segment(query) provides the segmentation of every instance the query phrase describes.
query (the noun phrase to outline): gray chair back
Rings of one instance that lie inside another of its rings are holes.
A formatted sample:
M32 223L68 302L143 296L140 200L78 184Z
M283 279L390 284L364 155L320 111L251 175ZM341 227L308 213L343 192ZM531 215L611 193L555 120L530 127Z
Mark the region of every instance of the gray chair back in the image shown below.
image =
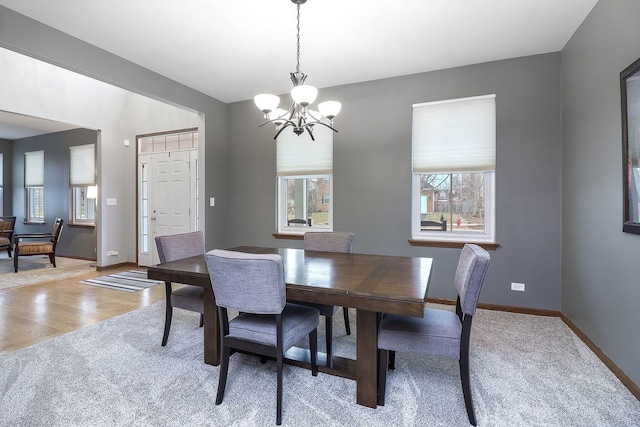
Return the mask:
M193 232L161 236L157 236L155 240L160 261L162 263L173 261L199 255L203 255L205 252L204 237L202 231Z
M455 275L454 283L460 299L460 304L462 312L466 315L474 315L476 310L477 303L486 272L488 268L490 257L488 252L479 246L474 244L465 244L461 253Z
M284 264L281 256L276 254L253 254L215 249L204 254L208 268L217 306L236 310L240 312L258 314L280 314L284 309L286 302L286 292Z
M352 251L354 239L354 234L349 232L307 232L304 236L304 249L312 251L336 252L351 253Z

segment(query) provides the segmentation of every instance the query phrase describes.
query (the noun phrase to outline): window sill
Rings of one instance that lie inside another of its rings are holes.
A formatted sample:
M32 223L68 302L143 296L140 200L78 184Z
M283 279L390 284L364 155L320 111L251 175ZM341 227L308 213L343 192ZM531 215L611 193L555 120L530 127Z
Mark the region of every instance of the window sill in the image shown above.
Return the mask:
M95 228L96 226L95 224L91 224L75 223L71 223L70 222L69 227L90 228Z
M455 248L462 248L466 243L470 243L475 244L487 250L495 250L499 247L499 243L479 242L469 242L447 241L421 240L409 239L408 241L411 246L428 247Z
M304 234L291 234L273 233L273 236L277 239L300 240L304 240Z
M47 225L44 223L46 222L41 222L27 221L23 221L23 224L26 225L43 226Z

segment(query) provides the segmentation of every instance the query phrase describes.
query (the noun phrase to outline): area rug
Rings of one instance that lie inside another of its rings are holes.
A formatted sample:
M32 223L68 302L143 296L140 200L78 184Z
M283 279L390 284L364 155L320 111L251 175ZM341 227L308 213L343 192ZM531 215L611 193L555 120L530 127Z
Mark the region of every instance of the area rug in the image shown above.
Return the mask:
M130 270L122 272L116 273L96 278L81 281L80 283L123 291L130 292L134 292L164 283L163 281L153 280L147 279L147 272L143 270Z
M36 256L20 257L19 262L19 269L17 273L14 273L13 258L9 258L5 250L0 256L0 290L50 281L71 277L88 273L95 271L95 261L74 259L72 258L56 257L56 263L57 267L53 267L50 262L48 256Z
M231 357L226 392L222 404L215 405L219 368L203 364L203 328L199 328L199 314L175 309L169 341L165 347L161 346L165 302L161 302L31 346L0 357L0 425L13 427L122 426L275 426L276 371L274 362L261 363L259 358L237 353ZM586 426L637 427L640 423L640 403L589 349L560 319L493 311L477 310L471 341L471 384L479 427ZM384 426L468 427L457 362L452 360L398 353L395 370L389 373L385 406L372 409L356 405L355 381L320 373L314 378L308 370L286 365L284 371L283 426L371 427ZM341 317L335 322L334 349L337 355L355 354L356 316L352 313L352 335L346 337ZM324 333L322 320L318 332L318 347L324 348Z

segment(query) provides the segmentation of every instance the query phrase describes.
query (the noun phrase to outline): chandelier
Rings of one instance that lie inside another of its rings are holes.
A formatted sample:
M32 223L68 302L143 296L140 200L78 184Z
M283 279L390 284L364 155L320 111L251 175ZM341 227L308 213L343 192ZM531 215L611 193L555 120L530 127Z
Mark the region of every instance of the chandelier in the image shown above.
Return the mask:
M333 131L338 132L333 126L334 117L340 112L341 103L336 101L326 101L318 104L318 111L310 110L309 106L315 101L318 91L314 86L304 84L307 77L304 73L300 72L300 5L306 3L307 0L291 0L297 7L297 56L296 71L289 74L294 87L291 91L293 102L288 111L278 107L280 100L278 96L270 94L261 94L254 97L255 104L264 114L264 123L260 127L272 122L276 129L275 140L282 131L289 127L293 127L293 132L299 136L306 131L314 141L313 129L315 125L325 126Z

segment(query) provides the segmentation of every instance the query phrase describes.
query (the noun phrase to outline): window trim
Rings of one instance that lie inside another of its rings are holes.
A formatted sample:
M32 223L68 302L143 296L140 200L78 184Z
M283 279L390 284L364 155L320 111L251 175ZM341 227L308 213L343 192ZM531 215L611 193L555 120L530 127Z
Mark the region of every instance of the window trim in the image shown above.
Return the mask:
M95 143L87 144L77 145L69 147L69 177L70 199L70 225L89 226L95 226L97 210L96 207L96 199L89 198L89 187L96 187L96 178ZM87 188L85 196L88 205L90 199L94 201L94 219L88 219L78 218L76 215L79 202L76 196L78 188Z
M447 243L482 242L490 243L495 242L495 190L495 183L497 147L496 134L497 123L496 114L496 94L485 95L413 104L412 123L412 151L411 168L412 172L411 221L411 244L422 241L430 241ZM456 174L483 173L485 177L484 202L485 230L480 233L472 231L456 231L452 223L445 230L421 230L421 207L420 176L428 173ZM471 126L460 130L459 121L468 122ZM479 133L470 133L473 128ZM442 158L433 156L440 153ZM451 145L451 139L457 142ZM443 114L446 120L441 120Z
M421 208L420 197L420 184L419 173L412 173L412 237L412 241L466 242L483 242L490 243L495 242L495 171L484 172L485 176L485 231L481 233L476 233L467 231L461 232L452 231L428 230L425 231L421 230L420 219ZM462 173L453 171L449 173Z
M97 213L97 207L94 207L94 219L84 219L76 217L76 210L77 206L76 189L79 188L87 188L87 195L85 196L88 204L88 200L93 200L96 205L96 199L88 198L88 189L92 186L82 185L70 186L71 197L70 195L71 202L71 206L70 225L85 226L95 226L95 217Z
M24 223L31 224L44 224L46 207L44 179L44 150L24 152L24 175L25 203L26 213ZM33 203L31 195L32 189L42 188L42 218L34 217L31 207Z
M276 220L276 232L273 236L303 235L307 232L323 231L328 232L333 232L333 174L316 174L312 175L298 175L276 176L276 210L275 214ZM288 179L329 179L329 208L328 217L329 227L306 226L301 227L297 226L286 226L287 208L286 193L287 191L285 181Z
M45 213L44 215L45 207L45 190L44 186L29 186L25 188L26 210L26 214L24 223L31 224L44 224L45 218ZM42 218L32 216L32 212L31 205L32 205L31 190L35 189L42 189L42 194L43 214Z

